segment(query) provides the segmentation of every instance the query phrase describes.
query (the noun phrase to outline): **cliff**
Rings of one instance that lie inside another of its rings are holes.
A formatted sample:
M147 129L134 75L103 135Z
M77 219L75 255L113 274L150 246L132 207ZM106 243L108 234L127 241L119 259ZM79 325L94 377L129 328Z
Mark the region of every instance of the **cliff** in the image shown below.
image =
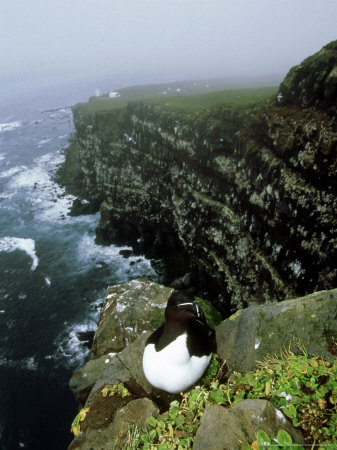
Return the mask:
M290 72L281 85L278 98L261 105L249 106L221 105L198 110L170 109L154 101L132 102L120 108L74 106L73 113L76 130L75 141L68 151L64 171L71 178L75 179L83 198L88 198L93 205L100 205L101 219L97 232L98 242L130 242L136 250L166 260L167 282L190 272L191 283L207 293L224 315L243 307L287 298L333 287L337 285L336 252L337 248L336 181L337 125L333 107L336 103L336 79L337 57L334 42ZM300 84L306 93L312 85L310 100L303 102L296 89ZM305 68L315 67L316 72L308 77Z

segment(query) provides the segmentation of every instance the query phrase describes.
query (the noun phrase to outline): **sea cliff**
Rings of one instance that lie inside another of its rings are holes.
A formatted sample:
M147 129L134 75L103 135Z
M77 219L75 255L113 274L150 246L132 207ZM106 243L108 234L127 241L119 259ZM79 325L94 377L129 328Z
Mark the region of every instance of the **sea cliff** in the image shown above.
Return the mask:
M138 280L108 289L92 348L90 360L72 376L70 386L82 408L71 426L75 437L69 448L178 448L248 448L271 436L280 447L293 443L328 447L336 444L336 345L337 219L336 209L337 179L337 130L336 109L337 87L337 40L291 70L281 84L277 93L262 104L218 104L210 108L171 108L155 99L131 102L119 107L112 103L92 101L72 108L76 132L58 177L81 198L74 203L73 213L90 212L99 208L101 215L96 237L99 243L130 243L134 250L165 261L166 286L148 281ZM191 286L204 293L226 318L215 327L219 362L214 357L205 378L190 390L175 398L153 388L145 378L140 364L147 336L163 321L164 308L173 288Z
M120 108L90 108L85 104L76 105L73 110L76 132L73 144L68 150L63 173L75 181L81 195L100 208L101 218L96 238L102 243L129 242L137 251L165 259L167 283L189 272L189 281L211 298L224 315L246 306L285 299L319 290L334 288L337 283L336 252L337 248L336 181L337 127L335 111L336 92L337 40L291 70L280 86L278 95L262 105L222 105L202 110L174 110L146 101L131 102Z

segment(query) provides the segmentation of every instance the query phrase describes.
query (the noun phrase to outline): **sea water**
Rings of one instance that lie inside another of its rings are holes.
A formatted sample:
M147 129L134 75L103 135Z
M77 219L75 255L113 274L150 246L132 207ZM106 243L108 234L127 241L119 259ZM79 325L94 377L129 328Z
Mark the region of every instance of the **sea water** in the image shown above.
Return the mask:
M74 198L54 181L54 174L64 157L63 152L74 129L70 104L76 100L86 101L92 93L85 90L70 97L66 103L57 93L39 94L37 87L34 95L19 98L13 94L0 104L0 448L5 450L23 448L35 450L65 449L71 440L70 425L77 412L77 406L67 384L74 370L83 365L90 351L79 339L79 333L95 330L107 286L125 282L136 277L157 279L150 262L142 257L124 258L119 252L127 247L103 247L95 244L95 229L99 221L99 214L70 217L68 212ZM62 98L66 98L66 93L61 91Z

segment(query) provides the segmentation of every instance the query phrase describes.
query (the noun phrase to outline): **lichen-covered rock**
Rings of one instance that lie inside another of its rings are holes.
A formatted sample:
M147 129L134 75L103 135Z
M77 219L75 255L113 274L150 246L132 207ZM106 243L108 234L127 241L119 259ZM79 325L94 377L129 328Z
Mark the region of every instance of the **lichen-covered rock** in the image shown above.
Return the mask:
M133 342L143 331L154 330L164 321L164 311L167 301L173 290L160 284L149 281L141 280L133 280L128 283L115 286L108 288L102 310L98 327L96 331L92 348L92 356L96 358L109 353L121 351L125 346Z
M117 383L129 379L129 372L118 358L111 355L104 355L99 358L90 360L82 367L73 374L69 382L70 388L74 394L78 404L84 405L90 393L105 369L109 366L111 371L113 371L113 375L112 379Z
M277 437L277 432L281 429L286 430L291 436L294 443L303 444L304 440L300 432L293 427L280 411L276 410L272 404L265 400L244 400L236 405L226 408L219 406L208 405L205 410L202 416L200 425L197 431L193 447L194 450L217 450L230 449L232 450L241 449L242 442L247 441L251 443L256 439L256 433L261 430L265 431L270 437Z
M152 401L146 398L132 400L114 413L113 420L110 420L106 423L102 422L98 422L94 428L92 420L89 424L83 422L82 427L86 429L73 441L68 450L78 449L83 450L120 449L127 448L126 446L130 431L130 427L136 425L140 427L145 427L149 418L157 415L159 411ZM99 413L104 415L104 408L101 406Z
M333 41L325 46L318 52L304 60L301 64L296 66L291 69L281 84L279 90L279 99L281 104L296 104L303 107L316 106L326 109L331 108L331 112L336 112L337 84L337 41Z
M99 322L95 334L91 352L91 359L82 367L74 373L70 381L70 386L79 404L84 404L90 392L92 396L96 389L92 389L102 377L102 381L98 383L98 388L105 383L117 383L128 380L133 377L142 385L146 392L150 392L151 388L145 379L142 369L142 356L146 338L149 334L162 324L164 320L164 311L169 297L174 290L160 284L145 280L136 279L127 283L108 288L103 305Z
M320 292L301 298L270 304L249 307L236 313L216 327L218 352L221 357L226 360L229 368L236 371L244 373L255 368L257 361L261 361L265 356L275 354L297 340L304 344L309 354L317 354L329 360L335 359L336 355L331 352L329 341L337 338L337 289L333 290Z
M117 384L121 382L125 382L131 380L136 380L137 384L140 386L144 393L150 394L154 389L147 381L143 372L142 363L142 359L146 341L150 334L150 332L141 335L131 344L122 351L114 356L105 366L102 372L98 376L88 398L87 403L88 405L93 395L106 384Z

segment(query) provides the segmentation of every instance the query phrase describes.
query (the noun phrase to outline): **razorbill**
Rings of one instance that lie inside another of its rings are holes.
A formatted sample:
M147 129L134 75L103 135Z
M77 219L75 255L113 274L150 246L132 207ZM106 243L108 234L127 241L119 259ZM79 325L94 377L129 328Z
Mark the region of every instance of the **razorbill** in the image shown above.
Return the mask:
M153 386L171 393L179 393L189 388L201 378L211 359L212 353L212 346L209 334L209 330L203 313L192 297L182 292L175 291L169 298L165 311L165 321L148 339L145 346L143 357L143 369L146 378Z

